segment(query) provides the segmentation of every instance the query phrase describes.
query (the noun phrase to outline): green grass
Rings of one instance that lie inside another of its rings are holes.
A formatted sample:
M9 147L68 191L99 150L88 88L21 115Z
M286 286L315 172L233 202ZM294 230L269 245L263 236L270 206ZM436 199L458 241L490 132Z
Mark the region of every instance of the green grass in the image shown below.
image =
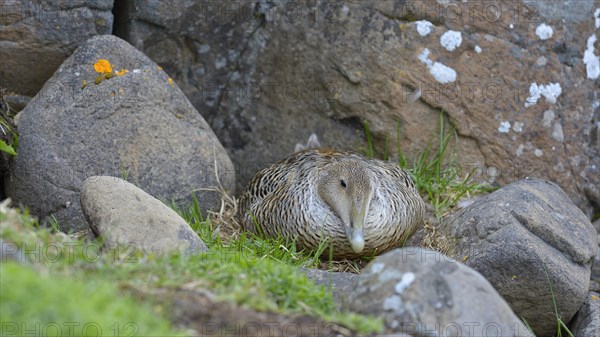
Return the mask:
M2 299L0 306L2 332L12 336L42 335L47 336L78 336L82 335L123 336L186 336L183 332L173 330L166 319L160 318L147 306L141 305L131 297L120 294L112 284L100 278L74 279L64 276L58 276L47 273L45 269L37 270L31 266L19 264L15 262L6 262L1 265L2 271L0 278L1 283L0 292Z
M322 264L321 255L329 256L327 241L323 242L315 252L308 253L297 250L295 243L281 238L267 238L247 232L243 232L226 242L222 240L210 218L204 218L196 198L189 207L182 208L174 204L170 206L183 217L209 247L210 253L204 255L208 264L207 272L214 268L220 268L207 277L210 282L214 276L219 278L208 288L222 294L224 298L262 310L271 310L287 313L297 313L317 316L326 321L336 322L363 333L380 332L382 328L382 320L346 312L340 312L336 309L332 294L310 281L299 271L300 267L312 268ZM243 275L242 281L239 275Z
M473 171L464 172L461 168L458 149L449 150L450 140L458 138L455 129L446 130L444 126L444 115L441 110L439 117L437 134L432 135L432 139L422 151L414 155L410 158L400 150L400 124L397 125L397 159L399 166L408 171L411 175L422 197L434 207L436 219L441 219L446 212L455 206L460 198L464 196L490 191L491 189L483 184L473 181ZM371 133L368 124L364 125L367 144L366 155L372 158L377 157L389 161L389 137L386 138L382 151L377 151L374 146ZM431 146L434 141L436 146Z
M177 289L190 286L196 289L207 289L220 300L231 301L252 309L289 314L302 314L318 317L327 322L335 322L362 333L379 332L382 328L382 320L338 311L331 293L310 281L299 270L299 266L315 266L319 261L315 256L296 251L293 243L276 240L266 240L243 234L234 240L223 242L209 218L202 218L198 202L188 207L175 208L181 213L209 247L210 253L193 256L186 256L176 253L160 257L142 255L126 247L100 251L100 243L84 243L49 228L40 228L29 216L11 210L0 212L0 238L6 242L13 242L34 252L29 257L36 270L42 270L44 277L39 282L55 285L49 288L33 283L24 283L23 291L16 292L10 287L2 287L3 306L8 295L11 299L10 303L22 303L23 307L7 317L14 321L30 322L28 314L37 312L48 320L63 317L79 322L87 320L87 316L78 317L76 307L70 304L62 305L64 301L87 302L84 290L78 290L70 297L61 292L57 294L66 300L59 300L46 293L62 287L65 292L86 285L89 291L99 290L103 296L88 302L90 312L97 308L101 318L106 307L107 322L112 320L111 304L122 298L125 302L118 306L124 313L131 309L127 289L151 290L156 289ZM165 309L155 311L156 304L143 302L136 304L151 316L150 321L166 322ZM0 265L3 274L16 268L30 268L25 266L11 267L6 262ZM47 296L58 304L53 306L44 301L36 301L35 296ZM134 317L138 325L145 324L145 318ZM51 248L44 252L43 247L59 248L59 255ZM24 276L34 271L20 271ZM12 278L11 283L19 280Z
M563 329L569 337L574 337L574 336L566 324L562 321L556 302L555 294L554 293L552 283L545 264L543 262L542 265L545 273L549 288L552 300L555 315L557 324L557 330L556 337L563 337Z
M12 112L13 112L8 104L4 99L4 88L0 92L0 151L4 152L12 156L16 156L16 150L18 146L18 134L12 122Z
M158 313L150 303L143 303L126 293L119 291L111 272L119 266L110 267L104 259L97 259L98 255L84 250L88 245L81 241L77 241L64 234L56 232L50 228L39 228L38 223L27 214L0 205L0 237L9 250L18 249L26 253L28 263L21 263L5 258L0 265L0 325L4 334L14 336L27 336L31 335L60 336L100 335L107 336L186 336L184 332L171 328L169 321Z

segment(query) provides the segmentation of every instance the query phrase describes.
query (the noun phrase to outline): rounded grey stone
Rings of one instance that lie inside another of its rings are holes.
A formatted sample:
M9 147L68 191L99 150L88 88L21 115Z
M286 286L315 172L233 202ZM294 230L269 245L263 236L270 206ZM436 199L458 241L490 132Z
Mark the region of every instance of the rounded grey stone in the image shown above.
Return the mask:
M526 320L537 335L543 336L555 334L557 326L554 301L563 322L568 322L579 308L587 294L590 280L590 269L598 247L596 231L588 219L582 212L556 184L538 179L527 179L509 185L480 199L445 220L440 231L447 236L451 256L462 261L485 276L510 305L516 314Z
M520 320L512 311L506 302L483 276L474 270L437 252L419 248L408 247L391 251L378 257L368 265L355 283L354 290L346 294L345 308L360 313L383 318L386 328L386 333L406 333L416 336L527 336L531 334Z
M76 230L87 227L78 203L80 186L87 177L98 175L124 177L160 200L190 203L195 193L203 212L220 206L220 194L206 190L217 186L217 176L225 189L233 190L235 177L232 162L208 125L181 91L157 65L137 49L114 35L95 36L80 46L61 66L21 113L19 124L19 148L6 183L7 195L31 208L32 213L43 218L54 216L63 230ZM127 69L128 73L94 83L99 74L94 70L94 64L101 59L109 60L114 70Z
M189 227L188 223L173 210L157 199L148 194L139 188L121 179L107 176L95 176L84 180L80 200L83 211L91 229L96 235L102 237L106 245L127 245L148 253L163 254L171 251L180 250L187 254L195 254L208 251L207 247L193 230Z

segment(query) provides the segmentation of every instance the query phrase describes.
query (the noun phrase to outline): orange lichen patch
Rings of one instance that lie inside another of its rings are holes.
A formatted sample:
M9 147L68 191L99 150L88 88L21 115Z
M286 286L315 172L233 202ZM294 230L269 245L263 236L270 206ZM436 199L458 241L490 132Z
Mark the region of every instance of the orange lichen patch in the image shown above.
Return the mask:
M103 74L107 74L112 72L112 67L109 61L105 59L100 59L94 64L94 68L96 72Z
M118 76L122 76L127 73L130 72L126 69L122 69L119 71L115 71L115 74Z

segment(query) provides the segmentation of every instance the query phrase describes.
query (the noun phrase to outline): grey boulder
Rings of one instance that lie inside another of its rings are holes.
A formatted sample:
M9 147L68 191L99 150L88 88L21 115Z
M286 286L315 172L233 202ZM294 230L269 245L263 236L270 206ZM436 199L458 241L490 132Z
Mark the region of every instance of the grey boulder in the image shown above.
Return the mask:
M579 337L596 337L600 336L600 293L589 292L583 304L573 319L570 323L570 329L574 336Z
M391 251L378 257L368 265L355 283L353 291L348 293L344 308L357 312L383 318L387 333L406 333L417 336L530 336L530 333L504 300L484 277L474 270L437 252L419 248L408 247Z
M599 244L597 253L592 267L590 285L590 291L600 292L600 218L593 223L593 224L598 232L598 240Z
M214 133L181 91L159 67L142 53L118 37L107 35L94 37L83 44L67 59L22 112L19 123L20 143L6 186L8 196L30 207L32 213L43 218L54 216L63 230L76 230L87 227L78 202L80 187L85 178L97 175L124 177L161 201L190 202L195 194L203 211L215 208L220 204L220 194L205 190L218 186L217 176L225 189L233 189L235 181L233 165ZM114 77L98 81L99 74L93 66L101 59L109 60ZM129 70L120 77L113 73L122 70Z
M184 219L179 216L175 211L137 187L121 179L107 176L94 176L85 180L82 187L80 198L81 206L92 231L103 240L109 246L122 245L131 252L140 250L146 253L162 254L172 251L179 250L187 254L195 254L207 251L207 247Z
M527 179L509 185L476 201L444 221L441 232L447 236L451 256L462 261L485 276L510 305L516 314L526 320L538 336L547 336L556 332L557 323L554 302L563 322L568 322L579 308L588 292L591 265L598 246L596 232L588 219L556 184L538 179Z

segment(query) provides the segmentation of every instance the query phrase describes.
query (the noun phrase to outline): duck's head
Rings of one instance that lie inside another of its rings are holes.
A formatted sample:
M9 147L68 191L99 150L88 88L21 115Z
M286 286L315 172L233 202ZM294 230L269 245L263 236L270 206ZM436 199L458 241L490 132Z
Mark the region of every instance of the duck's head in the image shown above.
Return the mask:
M373 195L373 184L370 171L365 166L365 164L359 161L342 161L329 166L321 172L317 187L318 193L321 198L335 213L341 220L345 228L345 231L354 252L359 253L363 251L365 244L363 229L369 208Z

